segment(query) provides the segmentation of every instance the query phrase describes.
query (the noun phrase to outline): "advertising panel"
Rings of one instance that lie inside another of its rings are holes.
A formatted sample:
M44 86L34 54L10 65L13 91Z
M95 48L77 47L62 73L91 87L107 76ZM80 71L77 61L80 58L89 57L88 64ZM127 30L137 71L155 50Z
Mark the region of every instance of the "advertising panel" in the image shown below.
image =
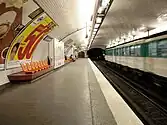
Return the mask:
M33 53L38 44L43 38L43 37L51 31L56 25L52 19L45 13L42 13L33 20L28 24L27 25L25 29L16 37L15 38L12 43L8 51L7 56L7 68L11 68L18 65L21 60L31 60L32 56Z
M56 38L54 41L55 41L55 45L54 43L55 47L54 50L55 48L55 68L57 68L63 65L64 65L64 43L62 42L57 42Z

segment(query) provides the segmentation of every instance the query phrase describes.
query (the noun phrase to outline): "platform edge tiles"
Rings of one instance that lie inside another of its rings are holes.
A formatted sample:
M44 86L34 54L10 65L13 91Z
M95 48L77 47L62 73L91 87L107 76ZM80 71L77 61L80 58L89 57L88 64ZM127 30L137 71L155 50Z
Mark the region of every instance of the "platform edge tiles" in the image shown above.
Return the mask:
M144 125L141 121L132 110L126 103L123 99L116 91L109 82L103 75L99 70L93 63L89 58L88 60L95 75L102 91L109 107L114 116L116 121L118 125Z

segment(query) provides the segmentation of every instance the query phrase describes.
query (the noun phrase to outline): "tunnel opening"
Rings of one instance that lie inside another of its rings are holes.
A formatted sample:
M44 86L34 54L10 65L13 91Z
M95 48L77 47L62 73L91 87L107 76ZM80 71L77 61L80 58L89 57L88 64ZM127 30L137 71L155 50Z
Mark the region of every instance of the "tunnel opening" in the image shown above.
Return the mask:
M88 57L92 60L105 60L104 55L105 57L105 50L100 48L93 48L87 51L87 53Z
M85 58L85 52L82 51L78 53L78 57L81 58Z

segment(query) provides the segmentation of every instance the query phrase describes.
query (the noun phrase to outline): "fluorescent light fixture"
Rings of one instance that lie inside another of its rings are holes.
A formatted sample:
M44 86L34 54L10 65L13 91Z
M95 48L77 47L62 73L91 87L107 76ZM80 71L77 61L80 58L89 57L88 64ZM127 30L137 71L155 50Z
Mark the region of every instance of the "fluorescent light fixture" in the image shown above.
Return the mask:
M136 34L136 32L133 28L132 33L132 35L135 36Z
M148 28L144 25L142 25L139 29L139 31L144 31Z
M93 35L97 34L95 33L97 32L93 32Z
M125 34L121 37L125 40L126 39L126 35Z
M99 28L100 24L95 24L94 28Z
M158 22L167 21L167 14L162 14L157 18Z
M104 10L105 9L102 5L100 8L99 6L98 13L100 13L101 14Z
M98 29L94 29L95 33Z
M101 23L102 22L102 18L101 17L97 17L96 19L96 23Z
M108 6L107 5L107 3L108 5L110 0L102 0L102 4L100 4L104 7Z
M115 41L119 42L120 41L119 37L115 39L117 40Z

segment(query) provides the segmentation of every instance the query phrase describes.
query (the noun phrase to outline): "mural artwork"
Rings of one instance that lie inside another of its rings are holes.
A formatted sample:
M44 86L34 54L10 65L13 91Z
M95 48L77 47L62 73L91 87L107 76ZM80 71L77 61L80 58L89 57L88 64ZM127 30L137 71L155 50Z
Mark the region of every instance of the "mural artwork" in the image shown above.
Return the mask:
M22 20L22 8L12 5L9 5L7 2L0 0L0 69L4 69L4 65L7 52L10 45L12 41L15 37L17 34L16 30L15 32L16 26L17 28L20 24L21 26Z
M28 24L24 30L14 39L11 45L7 54L7 57L8 65L13 64L13 62L16 62L20 60L27 60L32 58L32 55L35 49L38 44L43 38L45 36L53 29L56 25L52 19L45 13L43 13L40 15Z

